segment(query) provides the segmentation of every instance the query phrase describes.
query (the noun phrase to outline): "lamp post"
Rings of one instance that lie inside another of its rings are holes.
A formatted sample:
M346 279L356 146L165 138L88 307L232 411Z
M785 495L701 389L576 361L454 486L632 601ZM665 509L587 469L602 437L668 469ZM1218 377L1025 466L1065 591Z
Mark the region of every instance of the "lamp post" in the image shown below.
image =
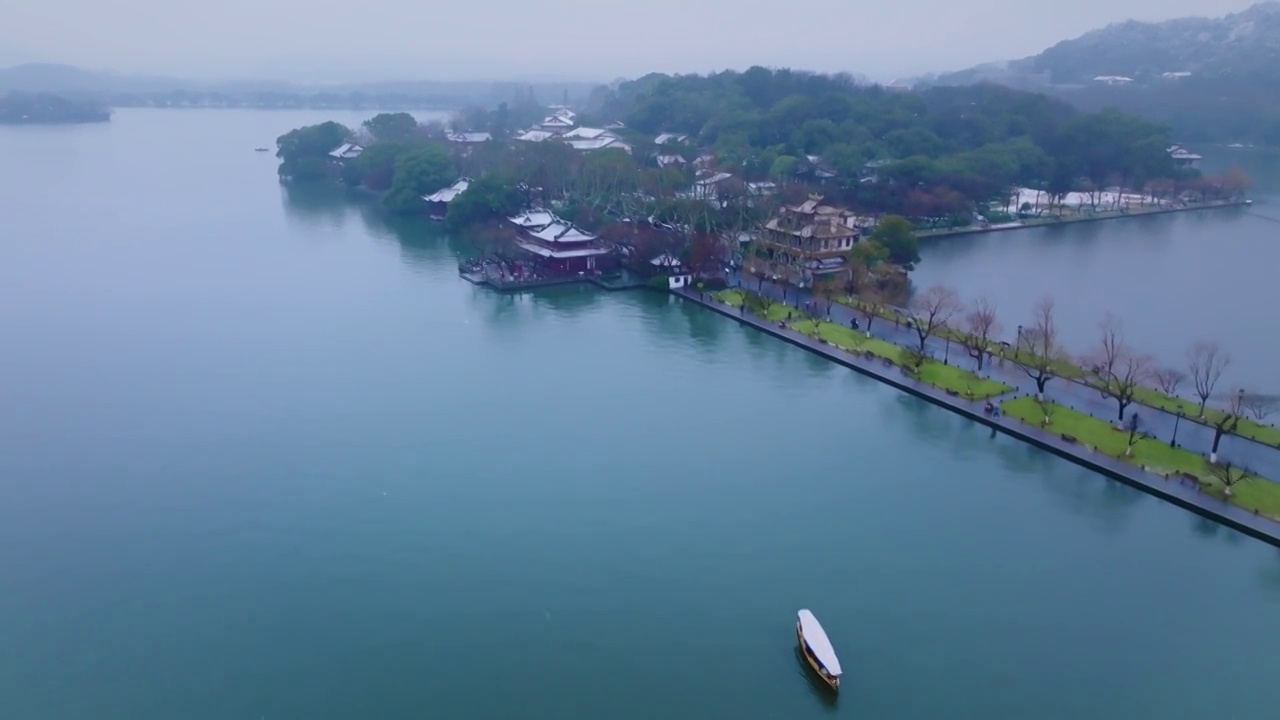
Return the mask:
M1169 445L1172 448L1176 447L1176 439L1180 422L1184 415L1183 411L1179 408L1175 420L1175 425Z
M1021 340L1023 333L1023 326L1018 324L1017 329L1017 335L1015 349L1015 360L1020 359L1021 344Z
M949 365L949 356L950 338L949 334L944 334L945 343L944 360L944 365Z

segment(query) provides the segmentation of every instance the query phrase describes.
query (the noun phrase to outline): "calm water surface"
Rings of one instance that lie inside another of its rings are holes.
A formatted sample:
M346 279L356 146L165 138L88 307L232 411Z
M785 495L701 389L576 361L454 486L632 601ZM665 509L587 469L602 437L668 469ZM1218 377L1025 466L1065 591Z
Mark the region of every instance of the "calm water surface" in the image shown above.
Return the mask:
M0 187L7 209L0 268L0 718L19 720L522 718L1273 718L1280 701L1280 553L701 310L659 295L572 289L515 297L479 290L456 278L457 243L417 224L394 224L331 193L289 192L276 185L273 158L251 151L289 128L326 117L307 113L122 111L109 126L0 129ZM847 683L838 703L828 699L802 669L793 651L793 611L813 607L841 652Z
M985 295L999 306L1007 336L1015 337L1017 324L1030 322L1032 304L1047 294L1055 299L1064 336L1075 354L1087 353L1099 340L1099 323L1108 312L1123 319L1131 344L1170 365L1185 368L1186 350L1194 340L1215 340L1234 357L1223 384L1280 394L1276 357L1280 357L1280 283L1280 152L1206 147L1206 172L1217 173L1232 165L1244 169L1253 180L1253 207L1220 209L936 240L922 246L923 261L913 278L920 288L937 282L957 288L969 300Z

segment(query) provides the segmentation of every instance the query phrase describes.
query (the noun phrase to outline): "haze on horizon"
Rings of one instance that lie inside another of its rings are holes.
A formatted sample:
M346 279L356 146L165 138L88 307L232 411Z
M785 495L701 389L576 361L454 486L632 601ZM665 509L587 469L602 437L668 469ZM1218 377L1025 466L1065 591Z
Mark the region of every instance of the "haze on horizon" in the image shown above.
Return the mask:
M200 4L144 0L3 0L5 22L0 25L0 65L39 61L132 73L195 77L284 79L302 82L423 79L444 80L556 79L602 81L654 72L703 72L759 65L862 74L883 82L902 76L961 69L984 62L1024 57L1108 23L1131 19L1155 21L1190 15L1220 15L1245 9L1257 0L1079 0L1069 3L1038 3L1033 0L897 0L894 4L861 0L797 0L789 3L737 0L616 2L480 0L443 4L406 0L372 0L361 5L335 0L228 0Z

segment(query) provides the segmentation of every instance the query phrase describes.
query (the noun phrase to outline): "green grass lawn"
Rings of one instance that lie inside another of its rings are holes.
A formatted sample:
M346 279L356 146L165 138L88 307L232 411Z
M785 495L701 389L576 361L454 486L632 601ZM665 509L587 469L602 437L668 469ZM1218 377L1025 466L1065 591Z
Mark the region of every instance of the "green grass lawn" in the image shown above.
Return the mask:
M919 374L919 380L943 390L951 390L961 395L981 400L1011 392L1013 388L1002 383L980 377L964 369L930 360L924 363ZM823 339L832 345L851 352L870 352L880 358L899 364L901 348L895 344L875 338L867 338L864 334L834 323L819 321L807 320L792 324L792 328L801 333Z
M713 297L718 301L734 307L740 307L746 296L743 290L736 289L725 289L714 293Z
M978 400L984 400L1011 392L1013 388L1005 384L978 376L961 368L930 360L922 365L919 375L921 380L944 390L950 390L967 397Z
M1206 460L1200 455L1178 448L1170 448L1167 443L1156 439L1144 438L1138 441L1130 457L1123 456L1127 445L1127 433L1115 430L1106 422L1063 406L1054 405L1051 424L1045 429L1056 434L1070 435L1080 443L1091 447L1102 453L1160 473L1189 473L1197 477L1207 492L1224 498L1222 485L1211 476ZM1246 509L1255 510L1274 518L1280 518L1280 484L1261 478L1254 478L1236 486L1230 501ZM1036 427L1041 427L1043 413L1034 398L1025 397L1003 402L1001 408L1004 414Z

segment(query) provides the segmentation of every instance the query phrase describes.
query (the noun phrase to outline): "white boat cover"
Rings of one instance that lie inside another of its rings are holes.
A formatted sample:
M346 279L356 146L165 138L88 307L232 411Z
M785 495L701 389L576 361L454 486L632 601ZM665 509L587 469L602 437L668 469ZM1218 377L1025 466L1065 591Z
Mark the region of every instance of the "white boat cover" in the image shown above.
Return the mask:
M824 630L812 612L807 609L801 609L797 614L805 641L814 655L832 676L839 677L842 673L839 661L833 648Z

